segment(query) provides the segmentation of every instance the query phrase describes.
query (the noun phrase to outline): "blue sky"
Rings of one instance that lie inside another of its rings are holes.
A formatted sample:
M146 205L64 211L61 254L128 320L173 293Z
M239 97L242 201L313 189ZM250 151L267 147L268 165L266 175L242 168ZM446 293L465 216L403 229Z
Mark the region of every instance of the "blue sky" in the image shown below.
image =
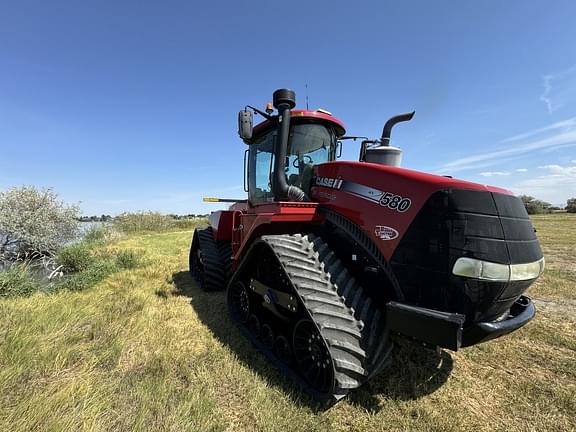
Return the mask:
M299 106L305 106L306 84L311 108L326 108L344 121L350 134L379 136L384 121L392 114L416 109L414 121L397 127L392 142L404 149L404 167L500 186L560 205L576 194L576 5L573 1L391 2L290 1L285 8L282 2L99 1L34 1L0 2L0 189L25 184L54 188L66 202L80 202L85 215L149 209L179 213L207 212L218 205L201 203L202 196L242 197L242 160L245 147L237 136L237 111L247 104L264 106L274 89L287 86L296 90ZM357 159L358 144L346 142L343 157Z

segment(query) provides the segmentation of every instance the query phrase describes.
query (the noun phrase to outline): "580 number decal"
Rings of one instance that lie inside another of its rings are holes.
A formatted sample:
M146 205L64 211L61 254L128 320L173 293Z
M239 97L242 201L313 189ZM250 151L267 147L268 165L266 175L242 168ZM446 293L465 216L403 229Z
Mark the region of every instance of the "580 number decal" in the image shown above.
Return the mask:
M384 192L380 198L379 203L381 206L391 208L389 209L395 210L399 212L404 212L409 209L411 205L411 201L409 198L405 198L399 195L395 195L388 192Z

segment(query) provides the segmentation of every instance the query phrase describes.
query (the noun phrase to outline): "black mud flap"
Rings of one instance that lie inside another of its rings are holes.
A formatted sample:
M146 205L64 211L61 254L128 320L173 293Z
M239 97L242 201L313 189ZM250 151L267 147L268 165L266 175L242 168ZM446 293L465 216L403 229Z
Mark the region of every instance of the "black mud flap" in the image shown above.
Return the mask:
M395 302L393 301L386 304L387 314L387 323L391 331L417 340L427 345L440 347L456 351L460 348L462 341L463 324L465 320L465 316L461 314L444 312Z

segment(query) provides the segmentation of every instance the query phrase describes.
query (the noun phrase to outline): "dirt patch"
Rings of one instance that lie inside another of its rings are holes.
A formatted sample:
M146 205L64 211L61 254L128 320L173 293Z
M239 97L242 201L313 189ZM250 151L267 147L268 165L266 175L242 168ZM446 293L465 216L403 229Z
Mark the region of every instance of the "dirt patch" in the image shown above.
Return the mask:
M544 311L548 311L556 313L561 313L567 315L571 317L576 317L576 301L568 299L559 300L541 299L533 299L536 306Z

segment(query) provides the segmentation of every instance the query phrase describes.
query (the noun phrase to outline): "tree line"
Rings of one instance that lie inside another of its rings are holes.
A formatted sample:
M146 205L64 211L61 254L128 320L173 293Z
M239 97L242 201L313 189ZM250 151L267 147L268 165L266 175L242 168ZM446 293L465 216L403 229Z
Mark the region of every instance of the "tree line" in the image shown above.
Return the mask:
M81 216L76 219L80 222L110 222L114 220L114 217L110 215L103 215L105 214L99 216L95 215L89 216ZM171 214L166 215L175 220L183 220L203 218L207 218L209 214L191 214L183 215Z
M571 198L567 200L567 204L564 208L558 207L546 202L527 195L521 195L520 197L526 208L528 214L543 214L550 213L563 210L569 213L576 213L576 198Z

